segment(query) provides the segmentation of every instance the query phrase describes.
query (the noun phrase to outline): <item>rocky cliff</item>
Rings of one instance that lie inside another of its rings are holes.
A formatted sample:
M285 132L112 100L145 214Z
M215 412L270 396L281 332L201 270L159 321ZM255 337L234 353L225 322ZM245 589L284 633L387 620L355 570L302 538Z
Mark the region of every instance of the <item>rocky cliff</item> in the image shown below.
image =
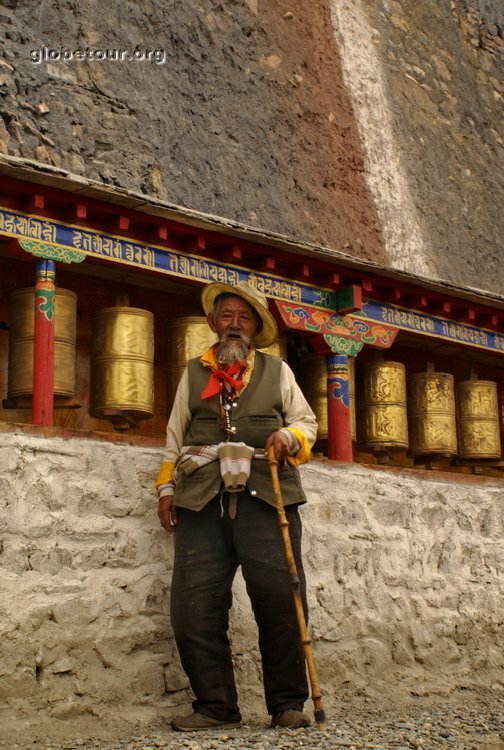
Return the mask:
M497 0L424 0L335 1L239 0L229 5L212 0L124 2L113 0L100 8L91 0L44 0L35 6L27 0L4 0L0 5L2 34L0 68L0 152L56 166L88 178L158 197L162 200L346 252L427 276L498 292L502 290L503 167L504 18Z

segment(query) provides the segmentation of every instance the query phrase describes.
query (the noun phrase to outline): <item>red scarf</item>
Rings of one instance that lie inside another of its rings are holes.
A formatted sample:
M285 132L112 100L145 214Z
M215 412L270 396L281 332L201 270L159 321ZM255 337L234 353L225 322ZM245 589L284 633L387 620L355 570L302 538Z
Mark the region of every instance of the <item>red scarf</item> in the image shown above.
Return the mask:
M243 387L243 381L233 378L232 376L240 372L242 368L242 363L236 362L226 370L221 370L217 368L210 366L211 374L207 384L201 393L201 398L204 399L209 398L215 395L219 394L223 380L228 383L237 391Z

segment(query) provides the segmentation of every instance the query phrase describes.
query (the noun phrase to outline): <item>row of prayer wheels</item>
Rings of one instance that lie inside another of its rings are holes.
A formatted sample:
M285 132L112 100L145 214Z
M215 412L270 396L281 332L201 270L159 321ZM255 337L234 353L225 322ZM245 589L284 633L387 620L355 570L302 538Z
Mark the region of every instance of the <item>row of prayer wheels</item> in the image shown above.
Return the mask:
M138 421L152 417L154 412L154 317L151 312L135 308L119 306L100 310L93 317L89 412L92 417L111 421L117 430L127 429ZM35 292L33 287L12 292L10 299L10 327L8 381L8 400L31 396L33 387L34 319ZM61 399L76 398L76 337L77 297L74 292L58 288L55 293L54 370L54 390L55 406Z
M452 374L435 372L433 366L429 366L426 372L411 375L406 379L405 367L402 363L386 361L365 365L360 386L359 409L360 413L358 441L362 447L375 451L381 448L407 448L410 455L414 457L438 456L443 457L457 456L462 459L501 459L501 424L499 409L497 383L473 378L455 383Z
M350 399L352 439L356 441L358 449L378 453L396 450L407 450L411 457L458 457L462 459L501 459L501 421L500 417L497 382L472 378L455 384L453 374L435 372L430 364L425 372L410 375L407 379L405 365L398 362L384 361L364 365L360 368L356 398L354 370L350 367ZM308 385L304 390L319 420L319 439L327 438L327 402L324 398L325 376L325 357L317 357L314 361L315 366L306 367L308 378L318 377L318 389Z
M154 413L154 317L151 312L131 307L117 306L98 311L93 315L90 379L90 395L89 412L92 417L111 421L118 430L127 429L138 422L152 417ZM8 399L31 397L33 386L34 318L35 292L33 288L19 289L11 294L8 385ZM54 391L55 401L76 397L76 333L77 297L74 292L58 288L55 294ZM205 317L187 317L173 320L167 325L168 362L168 409L172 405L179 380L188 360L199 355L215 342L216 336L209 328ZM280 339L264 351L286 357L286 339Z
M455 384L452 374L436 373L432 367L407 379L404 363L387 361L365 364L359 370L357 397L355 391L354 359L349 358L351 434L359 449L377 452L404 449L412 456L458 456L465 459L499 459L501 455L501 420L499 416L497 384L491 381L471 379ZM93 315L89 412L92 417L110 420L117 429L124 429L154 415L154 315L150 312L131 307L118 306L100 310ZM18 290L12 293L9 350L8 399L32 395L33 382L34 288ZM76 396L76 378L75 365L77 296L69 290L57 289L55 296L55 359L54 390L55 400ZM216 340L203 317L182 317L169 322L167 328L167 355L168 409L172 404L179 379L188 360L203 353ZM327 439L327 374L324 356L317 356L304 363L301 385L319 421L319 439ZM283 337L265 351L286 358L287 342Z

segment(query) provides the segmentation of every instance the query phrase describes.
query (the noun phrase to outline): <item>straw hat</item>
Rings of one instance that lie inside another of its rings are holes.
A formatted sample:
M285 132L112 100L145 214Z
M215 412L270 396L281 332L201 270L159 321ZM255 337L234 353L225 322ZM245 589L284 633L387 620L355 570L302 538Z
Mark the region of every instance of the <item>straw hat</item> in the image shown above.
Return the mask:
M259 348L267 347L274 343L278 336L278 329L275 321L268 308L268 303L265 295L247 282L241 280L234 286L218 282L213 282L208 284L203 288L201 298L203 308L206 314L212 313L215 299L222 294L231 294L240 297L252 307L258 314L262 322L262 326L261 330L257 332L253 338L254 344Z

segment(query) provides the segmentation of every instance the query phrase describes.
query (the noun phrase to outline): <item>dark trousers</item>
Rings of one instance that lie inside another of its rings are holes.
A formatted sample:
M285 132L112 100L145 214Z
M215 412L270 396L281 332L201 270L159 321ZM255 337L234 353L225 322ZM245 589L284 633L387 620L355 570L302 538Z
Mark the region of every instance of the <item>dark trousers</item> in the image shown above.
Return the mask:
M237 517L231 521L228 511L228 495L214 499L200 513L178 508L178 524L175 536L175 555L171 597L171 619L181 661L195 695L194 710L220 720L240 719L230 645L228 638L229 610L232 604L232 585L237 569L240 564L258 628L266 703L269 714L275 714L287 708L301 709L308 695L305 661L300 639L293 597L291 576L288 569L276 510L263 501L250 496L246 490L238 495ZM306 613L306 588L301 559L301 523L296 506L285 508Z

